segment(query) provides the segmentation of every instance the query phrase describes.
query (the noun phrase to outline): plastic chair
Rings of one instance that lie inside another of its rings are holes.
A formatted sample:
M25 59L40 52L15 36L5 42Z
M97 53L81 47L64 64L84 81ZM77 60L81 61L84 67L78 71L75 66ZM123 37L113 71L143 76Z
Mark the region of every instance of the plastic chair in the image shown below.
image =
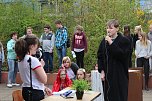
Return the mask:
M12 95L13 99L13 101L24 101L22 95L22 90L17 90L13 91Z

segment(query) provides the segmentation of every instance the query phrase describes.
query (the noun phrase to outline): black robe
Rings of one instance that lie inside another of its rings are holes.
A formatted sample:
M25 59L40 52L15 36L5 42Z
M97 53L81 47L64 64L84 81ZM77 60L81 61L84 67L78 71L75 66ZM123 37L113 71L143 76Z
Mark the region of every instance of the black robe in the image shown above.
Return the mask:
M122 36L119 32L118 35L111 45L110 45L103 39L100 44L97 55L98 59L98 72L99 70L100 74L103 69L105 73L105 80L103 84L104 88L104 95L105 101L127 101L128 99L128 70L129 56L130 46L130 42L127 37Z

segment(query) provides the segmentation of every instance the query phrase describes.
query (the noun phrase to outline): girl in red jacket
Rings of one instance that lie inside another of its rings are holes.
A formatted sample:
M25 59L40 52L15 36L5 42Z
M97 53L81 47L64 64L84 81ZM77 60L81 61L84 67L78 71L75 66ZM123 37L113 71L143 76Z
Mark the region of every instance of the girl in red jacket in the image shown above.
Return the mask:
M65 69L59 69L56 80L54 83L52 90L52 92L58 92L62 90L67 87L70 87L72 84L72 82L69 78L67 74Z

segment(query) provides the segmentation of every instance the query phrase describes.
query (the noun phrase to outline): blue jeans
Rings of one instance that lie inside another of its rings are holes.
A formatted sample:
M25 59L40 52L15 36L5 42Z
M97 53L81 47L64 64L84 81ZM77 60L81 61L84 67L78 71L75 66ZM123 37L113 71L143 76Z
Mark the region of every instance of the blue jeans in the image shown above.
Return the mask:
M8 59L7 62L8 60L8 65L9 69L8 74L8 82L9 84L17 82L16 81L16 75L18 71L18 65L17 61L16 61L13 59Z
M61 49L57 49L57 51L59 62L59 66L61 66L63 57L67 56L66 55L66 47L62 47Z
M44 69L46 73L47 73L53 70L53 53L45 52L43 53L43 57L45 64Z

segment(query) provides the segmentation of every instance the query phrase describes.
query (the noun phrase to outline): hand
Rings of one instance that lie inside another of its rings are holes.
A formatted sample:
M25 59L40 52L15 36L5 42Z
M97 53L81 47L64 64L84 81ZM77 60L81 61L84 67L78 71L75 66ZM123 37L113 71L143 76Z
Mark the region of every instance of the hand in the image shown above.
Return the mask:
M61 65L64 70L65 68L64 64L63 63L62 65Z
M136 58L140 58L140 57L136 55Z
M106 35L105 39L109 44L110 46L112 43L111 37L107 36Z
M54 52L53 51L53 49L50 49L50 53Z
M42 67L44 67L45 63L43 59L42 58L40 62Z
M45 91L48 96L51 96L52 95L52 91L47 87L45 87Z
M101 72L101 80L104 81L105 81L105 74L103 70Z

